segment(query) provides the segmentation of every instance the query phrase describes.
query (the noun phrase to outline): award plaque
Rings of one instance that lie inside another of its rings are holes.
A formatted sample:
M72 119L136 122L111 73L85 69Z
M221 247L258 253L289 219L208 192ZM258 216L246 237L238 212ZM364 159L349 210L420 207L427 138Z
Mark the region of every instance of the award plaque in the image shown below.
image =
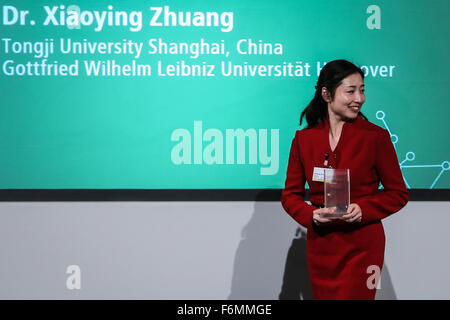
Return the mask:
M323 217L330 218L338 218L346 214L350 203L350 173L349 169L327 169L327 167L324 171L324 204L326 208L331 208L333 213L324 214Z

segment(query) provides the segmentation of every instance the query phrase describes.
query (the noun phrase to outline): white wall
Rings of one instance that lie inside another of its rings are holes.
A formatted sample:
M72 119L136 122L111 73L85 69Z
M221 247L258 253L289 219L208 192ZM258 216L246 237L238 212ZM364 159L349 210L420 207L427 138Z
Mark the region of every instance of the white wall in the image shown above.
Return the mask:
M282 298L310 297L304 255L304 241L296 223L284 211L279 202L1 202L0 207L0 299L277 299L282 291ZM450 299L450 264L448 227L450 223L450 202L410 202L404 209L384 221L387 240L385 264L378 299ZM81 269L81 290L69 290L66 286L66 267L77 264Z

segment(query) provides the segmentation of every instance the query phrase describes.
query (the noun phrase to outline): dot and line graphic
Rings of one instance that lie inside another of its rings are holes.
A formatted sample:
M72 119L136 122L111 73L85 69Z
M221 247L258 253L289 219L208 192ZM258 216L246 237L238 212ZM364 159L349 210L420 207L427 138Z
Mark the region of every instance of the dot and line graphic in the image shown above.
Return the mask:
M429 189L433 189L440 178L444 172L450 170L450 161L444 161L440 164L413 165L407 164L406 166L405 163L412 162L414 161L416 156L413 151L408 151L405 156L404 160L399 163L401 169L406 168L441 168L441 170L429 188ZM398 143L399 139L398 135L392 133L385 119L385 113L380 110L376 112L376 118L381 121L382 121L384 126L389 133L393 144L396 150L396 144ZM403 178L408 189L411 189L411 187L403 174Z

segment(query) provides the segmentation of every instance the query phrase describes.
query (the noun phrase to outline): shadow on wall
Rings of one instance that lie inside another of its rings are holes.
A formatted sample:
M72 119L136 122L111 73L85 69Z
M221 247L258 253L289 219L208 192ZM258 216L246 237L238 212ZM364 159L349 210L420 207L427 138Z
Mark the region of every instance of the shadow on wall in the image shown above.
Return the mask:
M265 299L272 300L278 299L283 300L309 300L313 298L306 259L306 233L304 229L293 223L288 215L282 216L284 211L273 210L274 206L270 205L265 202L258 201L258 198L266 199L264 190L257 197L254 212L249 222L242 231L242 239L236 252L229 300L238 300L242 299L249 300ZM392 300L397 299L387 267L384 264L381 281L381 290L377 291L376 300Z
M281 290L279 297L280 300L312 300L313 298L312 290L307 266L306 255L306 232L303 228L298 227L294 238L288 252L286 262Z
M242 238L235 256L231 287L231 291L228 299L234 300L239 299L244 299L248 300L257 299L266 300L264 299L277 300L283 279L284 265L288 248L297 227L296 223L285 213L280 204L273 201L269 202L257 201L263 199L268 199L265 195L266 190L258 194L255 204L253 214L248 224L242 229Z

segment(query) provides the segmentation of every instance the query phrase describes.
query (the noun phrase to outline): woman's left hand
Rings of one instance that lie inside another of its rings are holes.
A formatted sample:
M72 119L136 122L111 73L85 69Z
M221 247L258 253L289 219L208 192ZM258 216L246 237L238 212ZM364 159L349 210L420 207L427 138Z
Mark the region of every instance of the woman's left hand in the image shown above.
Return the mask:
M349 205L349 206L346 214L341 217L342 220L349 223L361 222L362 218L362 213L361 209L359 205L355 203L353 203Z

